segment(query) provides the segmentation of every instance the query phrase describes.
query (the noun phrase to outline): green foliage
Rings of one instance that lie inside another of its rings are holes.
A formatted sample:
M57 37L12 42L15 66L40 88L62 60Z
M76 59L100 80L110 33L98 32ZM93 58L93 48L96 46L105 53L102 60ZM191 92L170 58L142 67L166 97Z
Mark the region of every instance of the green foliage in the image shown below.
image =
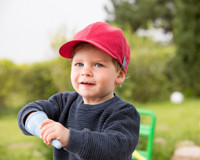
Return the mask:
M57 52L58 51L60 46L64 44L67 40L65 36L66 35L66 31L64 27L61 27L57 32L51 35L50 36L50 40L51 48L55 50Z
M37 63L35 64L30 66L25 69L22 76L22 86L24 87L25 95L26 95L28 100L31 101L32 101L39 98L40 99L46 99L54 93L56 93L57 92L56 87L53 82L50 68L48 64L44 63Z
M58 92L63 92L69 90L73 90L71 85L70 78L69 73L70 75L70 61L66 62L66 60L62 58L58 58L53 60L45 62L30 64L32 65L17 65L7 60L1 60L0 63L0 107L6 106L7 107L17 107L22 106L31 101L42 99L48 99L52 95Z
M112 9L110 9L106 6L105 5L105 9L108 14L107 22L112 23L110 22L120 25L121 28L126 28L126 25L130 25L133 30L135 31L139 28L147 29L150 27L148 26L149 22L153 23L156 27L160 27L164 28L166 32L172 30L172 26L173 18L175 14L174 0L110 0L112 5Z
M26 65L17 65L10 61L6 60L0 60L0 107L20 107L31 101L34 101L40 99L48 99L52 95L58 92L63 92L68 90L73 90L70 81L70 61L66 62L65 58L56 58L56 59L44 62L37 63ZM61 28L58 32L51 36L51 47L57 52L59 46L65 42L66 42L66 38L64 36L65 31Z
M23 83L25 88L24 92L26 93L27 97L26 96L27 101L31 101L39 99L47 99L54 94L58 92L63 92L69 90L71 90L70 75L69 77L70 69L70 63L65 61L67 60L62 58L58 58L58 59L40 63L38 63L31 65L28 68L27 67L23 73L22 82Z
M177 10L177 15L175 21L175 30L174 34L175 40L177 47L177 53L174 59L172 60L171 65L171 72L170 76L174 79L171 80L175 81L177 86L179 86L182 91L186 94L200 96L200 84L199 86L200 78L200 53L199 55L200 47L200 8L200 1L196 0L180 0L176 2Z
M60 92L71 91L73 90L73 88L71 84L70 73L71 69L71 65L70 60L67 60L61 57L60 57L56 59L48 62L49 64L49 68L51 71L51 78L52 78L57 90Z
M18 82L18 75L20 71L19 70L17 66L12 62L8 60L0 60L0 108L6 104L6 102L7 96L12 95L10 94L14 92L16 93L18 87L16 83L17 80Z
M166 74L165 73L165 69L170 58L174 55L175 49L173 45L166 46L159 43L153 42L150 38L144 37L139 37L134 34L131 34L131 30L125 30L124 33L131 47L131 58L127 74L127 78L121 88L117 88L117 92L125 99L130 100L134 99L136 101L143 102L151 100L160 100L168 98L171 91L169 89L171 85Z
M157 27L161 27L165 29L165 31L173 31L174 35L176 51L170 46L163 48L155 43L146 46L136 44L133 53L137 51L137 47L140 47L139 51L140 55L134 55L135 62L130 64L129 70L131 70L129 79L127 81L127 87L126 83L122 89L127 88L126 92L119 88L118 91L123 93L124 96L133 97L140 101L145 101L148 99L155 98L154 94L157 93L158 99L170 91L178 90L183 92L187 96L200 96L200 84L199 86L200 78L200 53L199 55L200 46L200 0L176 0L178 1L170 0L110 0L112 5L111 9L105 6L105 9L108 14L107 22L111 23L115 23L125 30L127 30L127 26L130 26L131 30L135 31L140 28L148 29L152 23ZM140 88L141 92L137 91L135 84L140 84L138 88ZM140 74L140 80L137 75L141 72L147 75L144 76ZM157 87L161 89L158 93L156 87L152 84L157 84ZM137 83L128 83L130 79L131 82L135 81ZM133 41L129 39L129 43ZM157 46L157 49L152 48ZM137 95L137 99L134 95L133 94ZM157 55L151 53L157 53ZM169 53L173 51L173 54ZM153 86L150 89L149 86ZM146 55L145 53L146 48Z

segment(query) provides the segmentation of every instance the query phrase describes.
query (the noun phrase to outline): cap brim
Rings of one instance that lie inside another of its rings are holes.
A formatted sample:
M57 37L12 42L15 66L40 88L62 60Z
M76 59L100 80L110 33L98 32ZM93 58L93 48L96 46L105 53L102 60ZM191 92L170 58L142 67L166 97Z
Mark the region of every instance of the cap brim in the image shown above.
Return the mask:
M59 54L63 57L69 59L71 59L71 54L73 49L76 45L77 44L81 42L86 42L91 44L103 51L110 55L112 57L116 59L118 57L114 57L114 56L111 51L110 51L106 48L98 43L93 42L95 41L87 40L72 40L62 45L59 50Z
M69 59L71 59L71 53L76 44L80 43L81 42L85 42L81 40L73 40L71 41L70 41L62 45L59 50L59 54L63 57Z

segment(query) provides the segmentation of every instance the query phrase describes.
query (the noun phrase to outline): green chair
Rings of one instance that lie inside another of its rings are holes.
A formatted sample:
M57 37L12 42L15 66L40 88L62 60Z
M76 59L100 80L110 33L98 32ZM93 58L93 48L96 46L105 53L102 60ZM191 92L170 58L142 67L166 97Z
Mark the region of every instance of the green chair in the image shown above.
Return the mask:
M152 155L152 151L153 143L154 133L156 118L155 114L151 111L147 110L137 109L141 117L140 131L139 134L141 138L143 136L147 138L147 140L146 149L137 149L136 147L136 151L132 153L132 160L137 160L135 159L142 160L151 160ZM143 117L149 118L149 119L148 123L145 123L141 120L143 120Z

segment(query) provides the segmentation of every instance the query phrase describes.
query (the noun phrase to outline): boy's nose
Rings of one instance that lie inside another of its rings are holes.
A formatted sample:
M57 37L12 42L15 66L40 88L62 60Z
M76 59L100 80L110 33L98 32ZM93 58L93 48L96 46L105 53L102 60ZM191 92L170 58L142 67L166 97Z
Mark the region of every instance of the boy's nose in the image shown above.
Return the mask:
M92 76L93 75L91 69L88 67L84 67L81 74L83 76Z

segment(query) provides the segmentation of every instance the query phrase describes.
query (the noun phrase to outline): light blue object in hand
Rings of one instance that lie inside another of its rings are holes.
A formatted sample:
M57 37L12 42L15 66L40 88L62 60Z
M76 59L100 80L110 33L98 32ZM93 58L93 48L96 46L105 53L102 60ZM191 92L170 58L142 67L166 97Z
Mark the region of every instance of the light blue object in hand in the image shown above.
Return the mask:
M27 119L25 123L25 129L34 136L41 138L40 137L40 125L44 120L48 119L47 115L45 115L47 114L41 111L37 111L39 112L35 112L30 115ZM52 144L55 148L60 149L62 148L62 145L60 141L56 139L53 139L51 142L51 146Z

